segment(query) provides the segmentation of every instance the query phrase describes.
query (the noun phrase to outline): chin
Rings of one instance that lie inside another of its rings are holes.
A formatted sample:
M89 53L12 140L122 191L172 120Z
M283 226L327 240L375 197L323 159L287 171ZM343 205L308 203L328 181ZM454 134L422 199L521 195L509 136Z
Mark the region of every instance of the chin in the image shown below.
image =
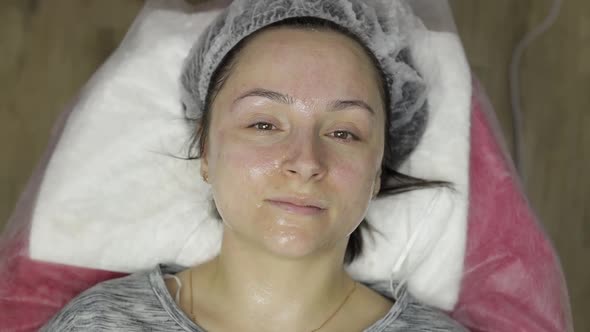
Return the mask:
M307 256L318 250L319 246L318 239L313 236L300 229L290 229L288 230L281 230L272 234L266 234L263 240L267 250L278 256L289 258L298 258Z

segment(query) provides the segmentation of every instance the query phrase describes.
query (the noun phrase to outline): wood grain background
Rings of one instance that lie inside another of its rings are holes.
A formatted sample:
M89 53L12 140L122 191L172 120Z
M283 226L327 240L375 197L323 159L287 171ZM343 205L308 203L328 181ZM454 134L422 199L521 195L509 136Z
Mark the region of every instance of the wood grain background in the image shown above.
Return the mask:
M587 171L590 167L590 24L590 0L566 0L557 24L526 52L521 70L523 99L526 187L529 198L557 249L566 273L574 315L576 331L590 331L590 320L587 315L590 304L590 177ZM17 199L46 145L50 129L57 115L96 69L117 46L142 4L143 0L5 0L0 3L0 228L11 212ZM512 138L512 125L509 109L508 66L514 46L524 33L543 20L551 4L549 0L450 0L471 66L483 83L494 104L508 143Z

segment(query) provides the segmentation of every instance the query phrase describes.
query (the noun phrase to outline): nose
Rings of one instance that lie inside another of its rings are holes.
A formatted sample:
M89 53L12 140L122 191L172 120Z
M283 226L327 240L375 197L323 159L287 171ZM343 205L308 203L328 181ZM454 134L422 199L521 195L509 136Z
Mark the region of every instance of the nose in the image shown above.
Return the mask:
M309 133L300 133L297 137L289 141L283 165L283 171L288 177L299 178L300 181L305 182L312 180L318 180L324 177L327 169L325 165L325 157L322 152L320 139Z

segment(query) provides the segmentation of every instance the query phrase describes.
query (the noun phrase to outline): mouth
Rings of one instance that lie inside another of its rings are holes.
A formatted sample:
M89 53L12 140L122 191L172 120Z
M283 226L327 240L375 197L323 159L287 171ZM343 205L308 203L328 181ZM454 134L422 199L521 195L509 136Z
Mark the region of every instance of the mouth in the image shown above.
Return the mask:
M312 215L318 215L326 211L326 204L320 201L308 199L290 198L277 198L266 200L271 204L289 213L309 216Z

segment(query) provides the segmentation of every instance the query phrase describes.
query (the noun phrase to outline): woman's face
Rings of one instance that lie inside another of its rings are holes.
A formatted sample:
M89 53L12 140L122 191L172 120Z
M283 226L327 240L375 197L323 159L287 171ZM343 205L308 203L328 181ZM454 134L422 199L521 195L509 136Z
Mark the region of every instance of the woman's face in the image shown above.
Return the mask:
M252 39L241 52L229 77L213 102L209 134L201 166L202 173L207 173L217 208L226 225L224 232L281 256L300 257L339 247L345 248L350 234L363 219L373 194L379 191L380 169L384 147L384 112L376 70L366 52L354 40L335 32L279 28L262 32Z

